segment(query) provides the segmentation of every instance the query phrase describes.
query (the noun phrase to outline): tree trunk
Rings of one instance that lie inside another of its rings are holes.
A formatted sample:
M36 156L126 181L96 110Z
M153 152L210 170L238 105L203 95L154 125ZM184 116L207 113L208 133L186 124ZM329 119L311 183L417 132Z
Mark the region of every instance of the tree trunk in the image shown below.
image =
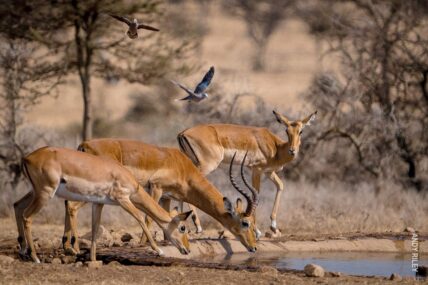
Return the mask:
M254 54L253 61L253 70L256 71L264 71L265 69L265 63L266 45L266 41L259 41L261 42L256 42L256 53Z
M90 85L90 79L88 74L86 78L82 78L81 82L82 86L83 104L84 104L83 113L82 140L88 140L92 138L92 129L93 125L92 110L91 98Z
M90 44L92 32L92 27L90 24L88 17L81 17L79 12L78 1L76 0L72 0L71 3L75 12L74 28L75 28L75 39L77 58L77 68L82 87L83 105L84 103L83 114L82 139L87 140L92 138L92 128L93 124L91 99L90 84L90 69L93 51ZM87 27L82 29L82 21L84 21L83 27Z

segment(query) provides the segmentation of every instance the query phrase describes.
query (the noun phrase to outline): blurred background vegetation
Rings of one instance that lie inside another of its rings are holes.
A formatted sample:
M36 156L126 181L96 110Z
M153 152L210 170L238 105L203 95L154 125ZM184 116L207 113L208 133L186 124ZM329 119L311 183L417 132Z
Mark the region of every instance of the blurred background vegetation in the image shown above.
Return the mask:
M76 147L83 138L100 137L120 137L137 139L160 145L177 147L175 134L196 124L214 122L243 124L266 127L285 139L285 134L272 115L273 108L295 120L318 109L316 121L303 132L301 152L296 160L285 168L282 174L286 190L281 219L285 229L331 231L372 230L397 230L409 225L426 230L428 226L422 222L428 215L428 3L421 0L400 1L356 0L226 0L222 1L190 0L144 0L138 1L88 0L50 0L18 1L4 0L0 5L0 215L10 217L12 204L30 188L21 175L20 161L24 155L44 145ZM211 64L217 68L208 100L198 104L173 101L184 94L167 81L172 78L193 87ZM108 12L137 18L160 29L159 34L142 30L138 39L131 40L125 36L126 26L109 17ZM274 186L266 182L262 186L262 207L258 210L261 216L268 216L264 208L270 208ZM224 192L233 195L225 173L220 169L208 177ZM44 221L62 221L56 217L63 209L56 204L41 213Z

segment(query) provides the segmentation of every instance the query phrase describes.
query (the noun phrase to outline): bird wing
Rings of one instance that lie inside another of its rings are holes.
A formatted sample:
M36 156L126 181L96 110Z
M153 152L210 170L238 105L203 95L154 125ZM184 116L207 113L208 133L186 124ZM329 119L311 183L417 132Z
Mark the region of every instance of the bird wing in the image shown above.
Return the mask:
M189 89L185 86L175 81L171 80L170 80L171 82L179 87L185 91L190 95L188 96L195 96L197 97L192 90Z
M192 101L196 99L197 97L193 95L189 95L185 97L180 99L175 99L175 101L183 101L192 100Z
M213 66L211 66L209 70L205 75L202 80L197 86L194 91L194 93L199 94L205 91L209 85L214 75L215 70Z
M117 20L118 20L127 24L128 26L132 24L132 22L128 19L124 17L116 15L110 14L109 15Z
M144 29L154 31L159 31L159 29L148 25L142 24L138 24L138 27L136 28L140 29Z

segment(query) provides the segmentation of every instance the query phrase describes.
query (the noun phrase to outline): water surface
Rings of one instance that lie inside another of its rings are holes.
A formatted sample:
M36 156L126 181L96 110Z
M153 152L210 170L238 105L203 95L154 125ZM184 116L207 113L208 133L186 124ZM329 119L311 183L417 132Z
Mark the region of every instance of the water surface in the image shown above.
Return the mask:
M279 269L292 269L303 270L304 266L310 263L321 265L327 271L336 272L340 272L351 275L378 276L384 276L388 277L393 273L397 273L403 276L415 276L415 272L412 271L411 254L382 253L360 252L328 252L322 253L318 252L302 253L284 253L282 252L278 254L266 253L249 254L245 253L207 259L204 261L237 264L242 264L255 266L266 265L274 266ZM421 256L419 260L419 265L428 264L428 256Z

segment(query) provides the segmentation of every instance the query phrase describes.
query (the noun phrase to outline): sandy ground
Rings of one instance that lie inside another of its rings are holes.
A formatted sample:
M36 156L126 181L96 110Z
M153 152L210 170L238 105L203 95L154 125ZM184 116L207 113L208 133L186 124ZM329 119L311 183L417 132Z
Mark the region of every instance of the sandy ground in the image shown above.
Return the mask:
M98 248L99 258L103 259L105 264L99 268L89 268L77 261L86 259L85 255L81 255L77 259L64 256L61 247L62 225L49 225L35 223L33 232L38 246L38 254L45 263L39 264L17 260L16 227L11 219L0 220L2 227L0 234L0 284L44 284L48 283L57 284L89 284L93 283L102 284L161 284L238 284L244 281L256 284L382 284L388 279L380 277L362 277L348 276L334 277L329 274L322 278L315 278L305 277L304 273L299 271L279 271L272 267L266 266L237 266L212 263L204 264L190 260L186 262L171 258L164 258L154 257L150 249L133 244L113 245L107 246L104 234L100 238L100 244ZM326 235L318 237L309 235L300 237L287 237L292 242L314 243L314 239L319 239L319 242L332 239ZM128 253L132 256L139 256L139 263L146 266L123 265L114 260L118 260L126 264L134 264L132 257L122 260L117 256ZM388 281L389 283L412 284L417 282L413 279L406 279L400 282L396 281ZM343 237L348 240L356 239L366 235L360 234ZM61 258L64 264L51 264L52 258ZM205 237L210 236L215 239L216 231L205 231ZM126 231L134 235L139 233L138 227ZM12 262L5 260L4 255L14 258ZM375 234L370 237L386 238L384 235ZM80 233L85 233L89 229L82 227ZM277 242L284 242L285 236ZM107 235L115 232L105 231Z
M346 276L340 277L309 278L304 276L303 273L281 273L270 268L264 268L255 272L212 269L200 268L192 268L177 266L166 267L144 266L107 265L97 269L91 269L84 267L76 267L73 265L66 265L38 264L19 262L15 262L7 266L2 265L0 269L0 282L3 284L44 284L48 283L57 284L173 284L242 284L243 281L247 284L381 284L385 283L385 278L367 278ZM412 280L405 280L401 281L389 281L388 284L412 284L416 282Z

